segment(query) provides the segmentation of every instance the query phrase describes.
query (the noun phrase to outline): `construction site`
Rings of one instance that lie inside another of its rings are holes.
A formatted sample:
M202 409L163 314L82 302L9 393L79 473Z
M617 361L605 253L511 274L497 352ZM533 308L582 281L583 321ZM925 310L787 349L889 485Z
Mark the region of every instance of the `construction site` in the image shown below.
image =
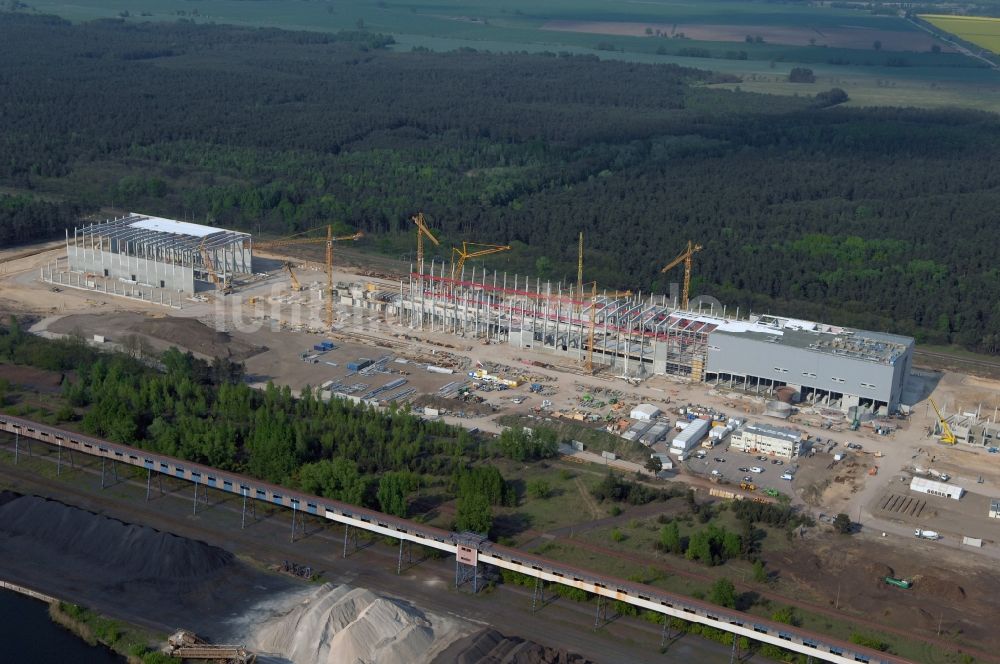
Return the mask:
M609 291L584 280L584 242L580 235L577 281L569 284L479 267L474 260L511 250L511 246L468 242L452 249L450 261L424 259L424 243L440 245L422 214L415 215L416 261L405 274L382 274L359 281L334 278L333 249L336 243L360 240L360 232L335 237L332 226L275 240L251 240L248 234L131 213L124 217L75 229L71 240L67 235L65 264L55 261L42 268L41 279L54 285L93 290L181 308L212 298L244 294L256 320L278 320L283 326L320 333L337 330L334 308L420 332L509 346L512 353L533 349L552 354L591 373L600 372L634 382L658 375L722 385L760 396L818 405L847 413L851 418L885 416L898 410L911 362L913 339L782 317L729 312L720 304L688 301L693 257L702 247L692 242L663 272L684 265L684 286L676 296ZM310 245L325 249L325 260L295 264L289 256ZM321 273L321 279L304 286L295 270ZM279 261L254 259L253 250L281 257Z
M774 564L788 573L782 592L836 597L839 581L815 570L836 569L860 588L890 567L911 581L913 529L942 534L924 545L951 565L934 570L935 583L955 594L954 610L971 605L954 587L966 573L999 554L1000 520L989 513L1000 494L1000 473L993 462L1000 384L990 379L914 368L915 344L908 337L738 310L689 298L690 279L700 247L692 242L667 266L683 283L672 296L614 291L585 280L584 245L580 238L578 279L559 283L496 269L484 260L515 250L507 245L466 242L449 249L451 261L421 214L413 218L416 259L401 261L351 248L363 236L326 226L283 238L255 238L233 231L137 215L79 228L63 242L3 252L0 298L4 311L27 315L33 333L53 337L75 336L96 345L146 356L176 346L206 358L225 357L244 364L246 379L257 388L272 383L324 399L338 398L380 407L407 406L416 414L492 434L515 425L561 427L560 465L592 468L598 479L608 468L651 479L650 456L663 465L657 476L684 483L717 499L772 501L783 495L825 524L838 512L852 515L872 538L854 540L857 560L875 554L880 564L855 570L838 547L809 541L795 545L817 554L773 553ZM543 500L517 509L537 513L534 528L509 535L525 547L543 532L568 541L573 549L607 544L606 510L593 505L580 515L579 503L590 495L574 480L566 482L565 509L546 511ZM59 378L7 365L0 378L58 391ZM959 500L911 489L913 477L943 478L963 490ZM665 563L638 535L620 546L649 565ZM883 601L884 589L871 587L839 601L867 609ZM956 619L951 629L984 638L968 621ZM932 577L916 577L914 608ZM431 526L447 527L449 511L430 517ZM899 619L918 620L916 607ZM981 543L973 557L966 541Z

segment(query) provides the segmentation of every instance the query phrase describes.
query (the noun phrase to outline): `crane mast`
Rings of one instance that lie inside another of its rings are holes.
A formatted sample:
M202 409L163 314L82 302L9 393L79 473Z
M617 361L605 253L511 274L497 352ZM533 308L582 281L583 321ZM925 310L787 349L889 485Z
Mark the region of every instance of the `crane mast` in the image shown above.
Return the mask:
M280 239L255 243L255 247L259 249L272 249L293 246L325 244L325 268L327 279L327 286L325 298L325 324L328 329L333 329L333 243L339 241L355 241L360 239L365 235L359 231L349 235L333 236L333 225L326 225L326 237L301 237L317 230L317 227ZM288 265L288 271L291 276L293 291L298 282Z
M678 265L682 262L684 263L684 279L680 305L681 309L687 310L689 302L689 295L692 267L692 256L703 249L702 245L696 244L689 240L687 247L683 252L667 265L661 269L661 273L666 273Z

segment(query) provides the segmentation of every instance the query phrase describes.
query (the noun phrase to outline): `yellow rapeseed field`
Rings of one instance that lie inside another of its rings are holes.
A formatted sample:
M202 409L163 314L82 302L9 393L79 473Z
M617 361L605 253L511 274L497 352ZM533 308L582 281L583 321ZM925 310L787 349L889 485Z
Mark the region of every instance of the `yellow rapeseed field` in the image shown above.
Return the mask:
M968 16L936 15L920 15L920 18L949 33L955 35L964 40L989 50L1000 55L1000 19L996 18Z

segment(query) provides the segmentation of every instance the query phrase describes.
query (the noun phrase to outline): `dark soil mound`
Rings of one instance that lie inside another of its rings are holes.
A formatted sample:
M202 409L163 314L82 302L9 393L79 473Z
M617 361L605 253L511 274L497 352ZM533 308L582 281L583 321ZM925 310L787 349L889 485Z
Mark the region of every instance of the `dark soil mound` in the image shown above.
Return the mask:
M55 501L34 496L22 496L9 499L5 493L0 495L0 532L13 539L22 538L44 545L51 550L114 570L119 581L172 580L202 575L230 564L234 558L231 553L198 541L183 538L143 526L128 524Z
M436 658L435 664L592 664L586 658L563 650L546 647L518 637L507 637L494 629L487 629L456 641Z

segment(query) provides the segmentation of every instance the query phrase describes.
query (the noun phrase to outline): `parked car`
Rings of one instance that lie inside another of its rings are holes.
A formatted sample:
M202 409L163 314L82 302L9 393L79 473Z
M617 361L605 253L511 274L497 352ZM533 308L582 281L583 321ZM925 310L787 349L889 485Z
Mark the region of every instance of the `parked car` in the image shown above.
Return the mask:
M781 479L790 481L793 480L794 476L791 472L786 472L781 475Z
M753 480L753 478L752 477L748 475L749 476L744 476L742 481L745 482L752 482Z
M721 474L721 472L717 469L713 469L710 473L714 476L720 476Z
M783 465L783 461L779 459L774 459L773 461L772 459L772 464L779 465Z
M750 468L750 472L757 473L763 473L764 469L760 467L756 466Z
M750 472L750 471L748 467L741 467L737 469L740 472L747 473L745 472Z
M720 457L715 457L714 460L715 462L720 463L724 463L725 461L725 459Z
M766 461L767 459L767 457L762 455L758 456L755 458L760 461Z

